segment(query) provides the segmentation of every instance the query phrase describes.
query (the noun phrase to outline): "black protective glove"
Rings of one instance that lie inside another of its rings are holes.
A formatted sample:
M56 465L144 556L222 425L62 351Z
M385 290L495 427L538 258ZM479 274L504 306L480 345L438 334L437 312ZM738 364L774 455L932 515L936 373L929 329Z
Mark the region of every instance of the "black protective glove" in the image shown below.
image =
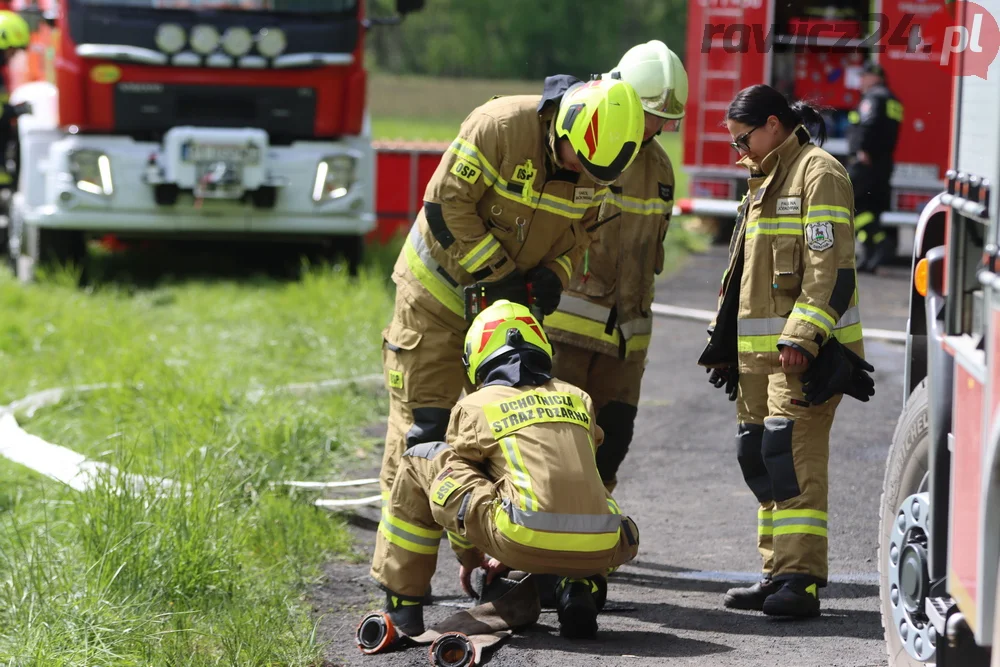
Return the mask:
M730 401L735 401L738 393L738 383L739 373L736 366L730 366L724 368L706 369L706 372L710 373L709 381L714 387L719 388L725 387L725 391Z
M12 105L12 109L15 116L19 116L32 113L32 107L30 102L24 102L14 105Z
M549 315L555 311L558 306L563 288L562 283L553 270L543 266L533 268L525 274L525 281L528 285L530 294L534 301L533 305L537 307L544 315Z
M802 375L804 397L810 404L821 405L837 394L846 394L866 403L874 393L874 382L868 373L874 371L874 367L844 346L835 338L831 338L820 350L816 358Z

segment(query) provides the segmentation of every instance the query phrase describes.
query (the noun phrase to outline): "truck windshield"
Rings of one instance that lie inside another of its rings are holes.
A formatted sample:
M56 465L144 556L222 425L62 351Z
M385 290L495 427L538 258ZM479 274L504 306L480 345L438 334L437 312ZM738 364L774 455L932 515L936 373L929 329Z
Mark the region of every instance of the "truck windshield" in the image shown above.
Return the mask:
M154 9L187 10L264 11L317 14L315 13L339 13L354 10L358 0L80 0L84 6L107 7L121 7Z

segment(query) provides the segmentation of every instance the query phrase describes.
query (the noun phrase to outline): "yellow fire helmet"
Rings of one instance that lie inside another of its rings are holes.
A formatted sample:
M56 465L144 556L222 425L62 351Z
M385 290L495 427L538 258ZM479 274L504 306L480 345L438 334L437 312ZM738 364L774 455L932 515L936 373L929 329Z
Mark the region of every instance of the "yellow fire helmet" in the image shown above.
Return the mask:
M9 10L0 10L0 49L24 48L29 44L31 35L28 23L18 14Z
M589 175L600 184L607 185L614 182L636 157L644 135L644 113L640 98L631 85L616 79L595 79L570 89L562 99L556 119L555 129L557 138L568 139L576 155Z
M506 300L498 300L482 311L472 323L466 335L462 361L471 382L476 385L483 379L479 377L479 372L483 365L505 353L514 350L534 350L547 355L550 360L553 354L551 345L541 325L526 306Z

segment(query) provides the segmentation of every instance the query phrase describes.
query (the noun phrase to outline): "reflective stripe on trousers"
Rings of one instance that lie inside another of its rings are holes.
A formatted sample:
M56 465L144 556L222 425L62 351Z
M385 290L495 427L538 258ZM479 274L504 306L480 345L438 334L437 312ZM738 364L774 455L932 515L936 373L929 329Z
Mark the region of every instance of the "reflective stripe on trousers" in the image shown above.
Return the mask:
M625 340L626 354L648 348L652 330L652 318L639 317L616 325L611 334L607 333L607 325L612 310L576 296L562 295L557 311L545 318L545 327L558 329L618 346L621 338Z
M770 318L743 318L738 320L737 326L740 351L764 353L776 351L776 347L786 324L788 318L774 317ZM860 317L860 311L858 306L853 306L846 311L833 330L833 335L842 343L851 343L862 339L863 335Z
M464 292L462 288L433 257L420 232L418 224L414 223L411 227L404 249L407 266L422 285L440 302L458 316L465 318L465 309Z
M507 498L496 508L494 518L498 531L508 539L524 546L553 551L598 552L613 549L618 544L622 518L620 514L587 515L554 513L520 509Z

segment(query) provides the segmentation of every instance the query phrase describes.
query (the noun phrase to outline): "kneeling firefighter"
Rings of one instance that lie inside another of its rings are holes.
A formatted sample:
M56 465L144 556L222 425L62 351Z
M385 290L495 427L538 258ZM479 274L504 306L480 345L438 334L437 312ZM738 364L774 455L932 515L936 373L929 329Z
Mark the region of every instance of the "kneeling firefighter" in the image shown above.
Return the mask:
M617 473L631 443L653 321L651 309L655 279L664 267L664 241L671 218L675 186L672 162L656 138L661 132L678 132L684 114L688 88L687 75L679 58L662 42L654 40L631 48L604 78L621 79L635 88L642 101L645 121L643 141L637 158L612 186L605 198L598 218L591 226L597 237L587 250L555 312L543 322L555 349L553 375L585 390L594 400L598 422L605 434L605 441L597 455L598 467L606 487L613 492L617 483Z
M393 319L383 333L383 363L390 400L389 423L379 480L383 498L389 494L403 450L420 443L443 440L450 411L467 385L460 362L463 338L476 313L494 300L504 299L532 306L544 317L552 313L591 239L591 228L608 185L635 159L643 134L643 108L633 88L622 81L574 82L571 77L549 77L541 96L496 97L468 115L428 185L423 204L393 270L396 293Z
M710 381L738 404L737 456L745 481L758 500L758 548L763 560L763 579L751 587L728 590L723 604L730 608L759 610L771 616L819 616L818 588L826 586L828 574L828 474L829 438L835 412L844 392L866 402L875 390L867 371L874 369L864 361L855 265L852 186L844 167L831 155L814 143L806 125L818 125L820 144L825 138L825 124L815 109L799 102L791 106L781 93L764 84L742 90L729 106L726 123L749 174L749 191L741 206L720 295L720 309L710 329L710 341L698 362L711 372Z
M550 377L552 348L539 322L525 306L501 300L486 308L474 321L466 337L463 359L469 380L480 387L453 407L445 441L423 443L405 450L379 527L371 574L386 592L386 614L398 632L411 638L424 632L423 603L436 567L439 542L445 532L458 559L463 590L475 597L471 584L472 571L483 565L491 578L512 569L522 573L559 575L557 608L561 634L570 638L595 637L598 613L606 594L605 573L635 558L638 550L638 527L622 514L600 480L594 455L603 440L589 396L577 387Z

